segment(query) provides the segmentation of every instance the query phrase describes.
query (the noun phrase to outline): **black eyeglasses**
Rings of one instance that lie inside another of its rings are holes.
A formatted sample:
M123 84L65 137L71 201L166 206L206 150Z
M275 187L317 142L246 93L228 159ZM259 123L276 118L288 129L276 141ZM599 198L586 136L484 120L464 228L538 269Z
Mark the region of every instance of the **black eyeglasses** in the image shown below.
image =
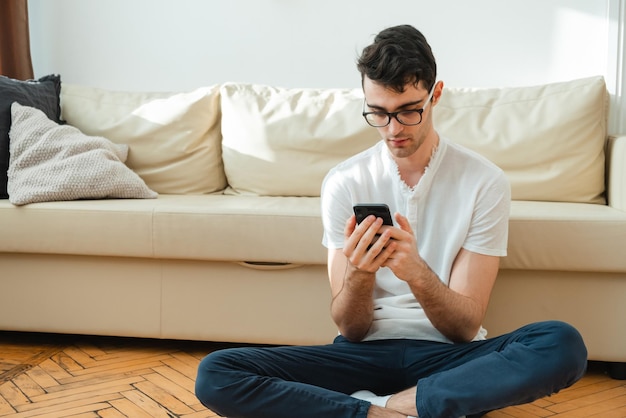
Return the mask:
M422 120L422 115L426 107L431 100L436 83L432 88L424 105L421 109L406 110L395 112L382 112L378 111L368 112L363 112L362 114L368 124L373 127L384 127L390 124L392 117L396 119L400 124L408 126L414 126L420 124ZM365 101L364 106L365 108Z

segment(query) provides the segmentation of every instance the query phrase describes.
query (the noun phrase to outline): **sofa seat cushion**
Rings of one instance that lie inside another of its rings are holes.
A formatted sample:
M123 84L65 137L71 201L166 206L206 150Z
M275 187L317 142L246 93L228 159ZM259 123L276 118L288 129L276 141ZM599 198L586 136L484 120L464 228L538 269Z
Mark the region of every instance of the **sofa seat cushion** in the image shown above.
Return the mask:
M315 264L325 264L327 250L321 245L322 229L318 198L234 196L216 194L212 195L159 195L157 199L141 200L127 199L35 203L17 208L6 200L0 200L0 252L65 254L232 261L243 262Z
M326 264L326 250L321 243L323 231L320 213L320 198L304 197L260 197L241 195L235 196L229 195L191 196L165 196L159 198L159 205L155 208L154 221L154 251L156 257L167 258L308 264Z
M34 203L24 206L16 207L7 200L0 200L0 252L11 253L37 253L109 256L148 257L153 256L152 245L152 214L156 199L141 200L133 199L122 199L118 200L82 200Z
M0 200L0 252L27 253L46 253L244 262L262 269L267 262L272 268L282 263L325 265L327 250L321 245L322 227L318 197L262 197L214 194L210 195L159 195L158 199L140 200L108 200L36 203L18 209L6 200ZM623 238L626 234L626 213L605 205L524 201L512 201L508 255L502 259L501 268L527 270L626 272L626 259L623 255Z
M527 270L626 272L626 257L624 257L624 237L626 237L626 212L604 205L577 203L513 201L511 208L508 254L502 261L501 268Z

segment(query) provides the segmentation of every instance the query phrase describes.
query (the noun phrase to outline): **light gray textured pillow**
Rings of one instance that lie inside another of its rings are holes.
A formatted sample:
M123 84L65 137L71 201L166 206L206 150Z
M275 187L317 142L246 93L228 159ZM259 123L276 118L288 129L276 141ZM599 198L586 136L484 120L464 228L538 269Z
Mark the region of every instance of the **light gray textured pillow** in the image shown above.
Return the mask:
M15 103L11 106L12 124L9 132L10 142L10 156L7 188L10 202L17 206L37 202L113 198L157 198L157 193L148 188L143 180L124 164L128 153L128 145L115 144L103 137L85 135L76 128L68 125L60 125L52 121L40 110Z

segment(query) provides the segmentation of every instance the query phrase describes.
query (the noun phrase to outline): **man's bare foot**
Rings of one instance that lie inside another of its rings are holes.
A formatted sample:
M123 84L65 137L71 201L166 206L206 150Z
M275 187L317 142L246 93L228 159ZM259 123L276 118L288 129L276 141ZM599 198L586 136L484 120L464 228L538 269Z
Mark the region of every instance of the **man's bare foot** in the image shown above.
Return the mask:
M416 394L417 388L413 387L406 390L393 395L389 399L386 404L386 408L389 409L400 412L400 413L410 417L417 417L418 415L416 407Z
M386 408L380 407L373 404L368 411L367 418L407 418L407 416L399 412Z

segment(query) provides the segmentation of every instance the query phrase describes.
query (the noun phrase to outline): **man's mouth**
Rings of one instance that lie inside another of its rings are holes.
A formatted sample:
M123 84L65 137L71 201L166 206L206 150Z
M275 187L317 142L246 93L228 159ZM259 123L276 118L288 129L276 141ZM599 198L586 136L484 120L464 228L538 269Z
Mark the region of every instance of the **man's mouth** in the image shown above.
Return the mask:
M394 146L402 146L406 143L407 143L409 139L407 138L389 138L386 140Z

